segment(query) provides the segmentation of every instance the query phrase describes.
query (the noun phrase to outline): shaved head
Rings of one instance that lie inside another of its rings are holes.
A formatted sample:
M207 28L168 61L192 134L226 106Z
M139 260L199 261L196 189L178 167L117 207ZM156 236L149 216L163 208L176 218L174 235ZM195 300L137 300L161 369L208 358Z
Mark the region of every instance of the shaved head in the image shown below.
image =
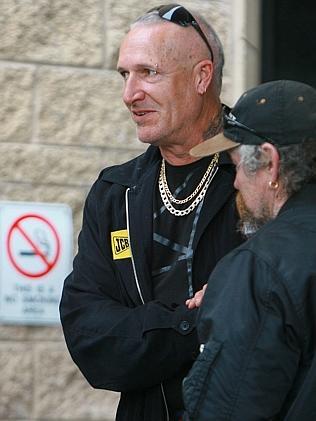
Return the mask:
M162 60L167 60L172 61L183 67L187 67L187 65L192 65L208 56L208 48L196 32L193 27L182 27L160 19L153 22L140 21L133 24L131 28L131 32L141 27L146 25L148 30L148 37L154 36L155 38L154 46L160 51ZM149 31L149 26L153 28Z

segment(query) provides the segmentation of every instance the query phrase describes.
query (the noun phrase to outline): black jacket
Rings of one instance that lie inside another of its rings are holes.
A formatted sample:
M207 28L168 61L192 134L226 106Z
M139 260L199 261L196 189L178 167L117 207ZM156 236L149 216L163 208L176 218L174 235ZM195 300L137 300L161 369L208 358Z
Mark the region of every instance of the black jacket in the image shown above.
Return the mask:
M125 164L104 170L91 189L85 204L83 226L79 238L79 249L74 261L73 271L65 282L60 308L61 318L66 342L73 359L92 386L122 392L116 420L141 421L162 421L168 419L162 385L163 381L177 375L186 367L190 367L198 349L198 344L195 326L196 311L188 310L185 305L171 309L153 300L151 280L151 255L153 236L153 196L161 159L159 149L151 146L144 154ZM212 198L212 207L202 210L204 216L200 218L194 247L196 254L193 263L193 278L208 280L207 266L214 267L218 260L241 241L235 231L236 219L234 206L233 167L224 157L207 194ZM213 235L211 239L203 236L205 227L212 223ZM116 244L118 255L124 252L126 258L113 258ZM206 265L202 263L206 257L211 264ZM115 243L112 250L111 232Z
M184 383L184 400L191 419L197 421L265 421L269 420L304 421L316 421L316 199L316 184L309 184L286 202L275 219L267 224L251 239L230 253L218 264L210 278L201 311L199 334L205 346Z

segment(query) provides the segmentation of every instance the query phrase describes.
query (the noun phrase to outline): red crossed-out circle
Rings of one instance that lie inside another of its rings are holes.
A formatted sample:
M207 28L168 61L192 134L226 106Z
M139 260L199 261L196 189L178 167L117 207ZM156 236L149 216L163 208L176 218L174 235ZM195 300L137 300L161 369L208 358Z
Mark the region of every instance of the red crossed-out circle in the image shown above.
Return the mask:
M37 278L41 277L45 275L52 270L58 260L60 252L60 241L57 233L53 225L45 218L39 215L35 214L26 214L17 219L12 225L9 231L7 239L7 249L10 260L13 265L19 272L28 277L33 278ZM51 233L55 241L56 245L56 250L52 259L48 260L46 256L40 249L23 227L21 222L31 218L40 221L41 221L48 226ZM44 270L36 272L27 271L19 264L15 260L12 250L12 236L17 230L30 246L35 256L41 259L45 266Z

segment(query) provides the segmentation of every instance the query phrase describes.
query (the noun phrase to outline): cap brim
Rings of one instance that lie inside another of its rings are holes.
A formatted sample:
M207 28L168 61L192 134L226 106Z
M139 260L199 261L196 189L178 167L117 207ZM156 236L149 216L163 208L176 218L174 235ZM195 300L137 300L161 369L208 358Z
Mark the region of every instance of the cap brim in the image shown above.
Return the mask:
M235 142L225 137L223 133L220 134L208 139L197 145L190 150L190 155L194 157L203 157L215 154L215 153L231 149L236 147L240 145L240 143Z

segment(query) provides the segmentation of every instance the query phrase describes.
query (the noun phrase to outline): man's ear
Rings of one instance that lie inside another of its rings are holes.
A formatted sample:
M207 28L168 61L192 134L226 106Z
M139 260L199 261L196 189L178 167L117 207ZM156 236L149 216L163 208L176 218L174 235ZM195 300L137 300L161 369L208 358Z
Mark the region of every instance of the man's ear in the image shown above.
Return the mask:
M260 146L262 150L266 155L269 160L269 164L267 168L269 172L270 178L273 183L278 181L279 177L280 158L279 153L276 147L270 143L266 142Z
M199 62L196 66L196 86L197 92L201 95L205 94L211 83L213 76L213 71L214 69L212 61L206 59Z

